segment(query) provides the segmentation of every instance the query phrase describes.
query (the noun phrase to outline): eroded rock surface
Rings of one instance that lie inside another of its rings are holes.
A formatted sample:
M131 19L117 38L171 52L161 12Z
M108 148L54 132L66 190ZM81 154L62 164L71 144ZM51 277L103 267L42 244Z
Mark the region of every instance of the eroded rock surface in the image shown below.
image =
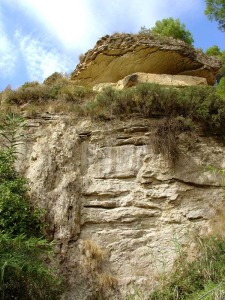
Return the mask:
M93 86L96 84L110 82L114 83L131 74L138 72L161 74L182 75L188 75L206 78L208 83L212 85L215 83L215 75L221 66L221 62L214 57L210 57L179 40L175 40L171 38L157 37L150 35L115 34L111 36L107 35L103 37L96 43L95 47L84 54L80 62L70 78L80 85Z
M116 83L102 83L98 84L93 87L93 90L98 92L109 86L114 88L118 90L122 90L122 89L131 87L136 85L139 83L153 83L162 85L166 86L170 86L181 87L188 86L207 85L207 81L205 78L193 76L181 75L156 74L143 73L139 72L127 76Z
M50 228L49 233L56 241L58 245L56 251L61 271L69 282L70 288L65 295L65 300L91 300L102 288L102 280L108 278L114 279L116 289L112 289L106 299L125 299L132 289L148 290L154 285L160 272L164 272L170 268L177 254L175 243L179 243L182 247L186 245L191 231L195 229L202 233L210 230L210 220L214 217L224 198L219 175L208 170L207 165L225 168L224 147L211 138L202 136L190 141L184 133L178 137L180 156L179 160L173 168L161 155L154 152L152 135L157 125L158 120L137 120L109 122L102 124L92 124L88 119L78 123L61 116L47 117L28 121L27 131L29 139L20 150L23 154L20 159L19 166L30 180L31 186L31 195L36 204L46 209ZM100 268L101 251L105 252L105 257Z

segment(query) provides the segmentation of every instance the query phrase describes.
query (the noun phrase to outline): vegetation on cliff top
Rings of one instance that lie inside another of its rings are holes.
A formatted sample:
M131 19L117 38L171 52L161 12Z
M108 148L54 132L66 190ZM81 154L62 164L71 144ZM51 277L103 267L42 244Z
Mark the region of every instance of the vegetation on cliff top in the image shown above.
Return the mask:
M178 39L183 41L190 45L192 45L194 41L193 37L190 31L186 29L186 28L185 24L181 24L179 19L174 20L174 19L170 17L170 18L163 19L160 21L156 21L155 26L151 27L153 28L147 29L145 26L140 28L142 29L138 32L141 34L146 34L150 33L168 37L173 37L174 39Z
M51 113L64 113L75 119L88 117L95 121L102 121L106 122L114 119L123 118L157 118L162 121L155 131L155 149L166 157L170 162L175 163L179 157L177 139L180 133L189 131L202 130L207 134L224 134L225 110L225 99L223 96L223 89L216 88L211 86L195 86L178 88L161 86L161 85L146 83L139 84L134 87L122 90L116 90L109 87L98 93L84 87L74 85L72 81L58 74L54 74L43 84L39 84L35 82L25 84L15 91L8 89L2 92L2 111L14 111L19 112L29 117L34 117L46 112Z
M41 84L34 82L25 84L15 91L7 89L0 94L2 99L1 111L17 111L29 116L34 116L39 113L47 112L58 113L66 113L81 117L88 116L96 120L103 120L107 121L111 119L136 116L146 118L154 117L165 118L175 118L180 117L190 121L194 124L199 125L205 129L213 131L223 131L225 118L225 98L219 88L208 86L196 86L179 88L169 87L165 87L160 85L147 83L138 84L137 86L119 91L109 87L98 93L84 87L74 85L72 81L62 76L46 84Z
M110 87L106 88L98 93L90 89L80 86L75 85L69 78L65 77L58 73L54 73L41 84L34 82L26 83L16 90L7 89L1 93L1 107L2 111L14 111L19 112L29 117L34 117L46 112L51 113L63 113L69 115L73 118L78 118L88 117L95 121L108 121L119 118L158 118L162 120L161 125L155 130L155 145L156 151L165 155L171 162L175 162L178 158L177 139L180 133L197 129L203 130L206 134L224 134L225 108L225 89L220 83L217 88L210 86L194 86L178 88L147 83L138 84L137 86L121 90L116 90ZM213 48L211 52L218 51Z

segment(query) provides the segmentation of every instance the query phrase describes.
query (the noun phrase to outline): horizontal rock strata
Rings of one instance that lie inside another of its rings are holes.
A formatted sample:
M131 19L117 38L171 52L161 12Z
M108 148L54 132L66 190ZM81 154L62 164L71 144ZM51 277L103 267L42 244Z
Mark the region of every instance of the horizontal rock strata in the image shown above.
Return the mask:
M164 157L154 151L153 134L159 120L131 120L127 122L117 121L104 124L93 124L86 119L74 125L71 120L61 116L54 116L47 119L40 118L29 121L27 125L29 140L20 149L21 156L19 165L31 182L31 198L37 205L46 209L47 218L50 223L49 234L57 243L56 251L60 268L70 287L64 299L89 300L99 291L102 278L113 278L117 284L117 289L113 289L106 299L126 299L133 288L148 290L153 286L159 274L170 268L177 254L174 241L178 242L182 247L186 245L191 231L196 229L200 232L207 232L210 228L210 221L215 215L224 198L223 191L218 174L212 172L206 167L210 165L221 168L225 167L224 147L210 138L202 136L190 141L187 135L181 134L178 138L180 157L173 168ZM104 262L102 257L105 252Z

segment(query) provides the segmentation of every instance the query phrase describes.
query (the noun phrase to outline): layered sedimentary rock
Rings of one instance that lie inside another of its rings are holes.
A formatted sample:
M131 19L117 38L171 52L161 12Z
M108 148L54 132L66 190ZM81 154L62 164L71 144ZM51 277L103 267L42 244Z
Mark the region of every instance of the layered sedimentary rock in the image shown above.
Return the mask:
M56 251L60 269L69 283L69 288L63 298L67 300L91 300L98 293L106 293L105 299L126 299L133 289L147 290L154 286L160 273L169 270L177 254L175 244L185 247L192 231L196 229L201 233L209 232L210 222L215 217L224 197L220 179L217 174L209 171L208 165L225 168L224 146L212 138L203 135L190 139L185 133L178 135L180 158L173 167L162 155L154 151L153 134L159 120L135 120L110 122L103 124L93 124L87 120L77 122L62 116L47 115L38 119L30 120L27 126L28 140L21 146L19 167L30 180L31 188L31 198L37 205L46 209L47 219L50 224L49 234L57 243Z
M93 90L98 92L107 87L110 86L118 90L120 90L134 86L140 83L153 83L162 85L166 86L170 86L181 87L188 86L207 85L207 81L205 78L193 76L181 75L156 74L143 73L139 72L127 76L116 83L100 83L94 86Z
M150 35L116 34L111 36L107 35L103 37L96 43L95 47L83 55L80 62L72 74L71 79L80 85L93 86L96 84L110 82L114 83L133 73L139 72L160 74L183 75L188 75L206 78L208 83L212 85L215 83L215 76L221 65L220 61L214 57L205 56L201 51L196 50L182 41L168 38Z

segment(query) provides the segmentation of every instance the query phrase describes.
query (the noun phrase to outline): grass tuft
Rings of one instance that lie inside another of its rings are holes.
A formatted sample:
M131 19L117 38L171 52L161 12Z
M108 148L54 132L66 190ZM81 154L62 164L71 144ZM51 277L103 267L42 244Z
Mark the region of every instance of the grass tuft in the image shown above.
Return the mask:
M214 228L209 236L199 236L197 233L193 238L195 245L195 256L191 259L186 251L181 251L178 256L170 273L165 274L162 278L162 283L158 289L151 293L148 299L151 300L198 300L202 299L207 300L224 299L225 293L225 238L224 231L219 231ZM223 213L222 219L225 218ZM221 227L224 222L219 226ZM217 222L215 226L219 224Z

